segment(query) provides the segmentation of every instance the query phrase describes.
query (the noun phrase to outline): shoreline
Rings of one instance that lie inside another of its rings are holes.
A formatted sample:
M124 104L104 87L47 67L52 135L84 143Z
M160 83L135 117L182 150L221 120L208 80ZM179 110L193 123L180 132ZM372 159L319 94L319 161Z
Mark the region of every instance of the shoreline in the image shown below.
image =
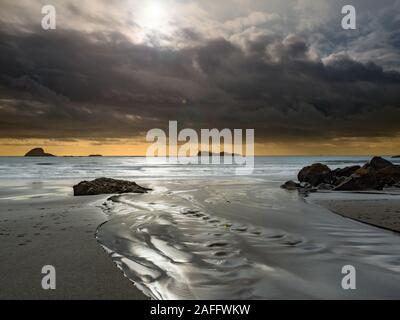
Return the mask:
M34 197L26 199L1 199L0 203L2 210L0 217L0 240L2 244L3 257L0 266L0 273L8 276L0 278L0 299L42 299L46 300L75 299L79 300L110 299L144 300L150 299L145 295L117 268L108 254L96 240L95 235L99 226L107 220L107 216L95 204L105 199L104 195L91 197L72 197L68 195L46 197ZM41 272L43 265L53 265L56 270L56 290L44 290L41 286L41 281L44 276Z

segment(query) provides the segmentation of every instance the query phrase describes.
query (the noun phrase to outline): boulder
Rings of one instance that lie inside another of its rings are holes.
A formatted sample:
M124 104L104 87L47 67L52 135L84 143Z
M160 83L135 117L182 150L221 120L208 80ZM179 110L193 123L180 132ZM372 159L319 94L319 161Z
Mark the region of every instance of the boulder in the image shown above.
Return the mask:
M74 196L98 195L101 194L111 194L134 193L146 193L152 189L145 188L138 185L134 182L123 180L119 180L107 178L100 178L92 181L83 181L73 187L74 192Z
M396 165L389 161L381 157L374 157L367 163L361 167L357 165L343 168L339 168L331 171L329 167L320 163L316 163L310 166L304 167L298 174L299 183L293 181L289 181L280 187L289 190L299 190L299 192L307 194L319 190L350 191L377 190L381 190L386 187L400 187L400 165Z
M393 166L393 163L381 157L373 157L368 163L364 165L364 168L372 167L373 169L378 170L382 169L389 166Z
M343 177L347 177L351 176L354 172L361 168L359 165L354 165L356 166L351 166L343 168L339 168L332 171L332 176L336 178Z
M291 180L286 182L282 185L281 184L281 188L288 190L296 190L301 187L300 184L295 182Z
M382 187L379 183L377 179L376 170L371 167L367 168L363 167L358 169L354 174L347 178L340 184L333 189L336 191L358 191L367 190L382 189Z
M348 178L336 187L334 190L341 191L348 190L346 191L355 190L381 190L385 187L395 186L400 180L400 166L391 164L387 166L382 167L386 162L379 162L377 163L370 163L359 169L355 171L353 175ZM382 168L380 169L374 169L376 168Z
M330 184L325 183L321 183L318 187L317 186L318 190L333 190L334 188L334 186Z
M299 193L306 197L309 193L313 192L317 192L318 189L310 184L305 182L299 183L291 180L286 182L280 187L283 189L291 191L297 190Z
M398 165L391 165L377 171L376 174L377 179L380 185L385 186L391 186L396 185L399 181L400 183L400 166Z
M323 164L319 163L315 163L315 164L303 168L298 174L298 180L301 182L307 182L311 184L313 186L317 186L322 183L328 183L328 185L331 181L331 171L329 167Z
M47 153L46 154L43 148L34 148L25 154L25 157L54 157L54 155Z
M359 179L352 177L350 177L346 179L346 181L341 184L333 189L335 191L360 191L375 190L379 190L382 188L379 188L377 184L375 182L365 181L365 179Z
M335 186L337 186L344 182L348 177L345 176L337 177L334 176L332 179L332 184Z

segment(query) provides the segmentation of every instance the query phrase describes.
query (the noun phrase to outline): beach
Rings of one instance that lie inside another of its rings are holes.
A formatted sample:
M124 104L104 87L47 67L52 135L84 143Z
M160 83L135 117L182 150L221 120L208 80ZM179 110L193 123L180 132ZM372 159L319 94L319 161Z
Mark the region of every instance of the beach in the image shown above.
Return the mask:
M228 166L214 166L168 165L147 161L143 158L108 158L0 159L0 197L1 213L0 224L2 260L1 268L0 297L6 299L185 299L400 299L399 234L345 217L332 211L368 208L371 217L389 209L393 218L398 208L399 194L374 193L318 192L305 198L295 190L289 191L280 188L281 182L294 178L299 170L307 164L320 161L334 167L365 162L366 158L324 158L266 157L256 159L256 168L251 176L234 176L235 169ZM153 190L145 194L132 194L73 197L72 186L85 179L91 179L102 176L126 179ZM41 285L41 268L45 265L54 265L57 273L57 290L42 290ZM353 265L357 271L357 290L343 290L341 283L343 277L342 268L347 265Z
M147 299L144 295L117 269L104 251L98 244L95 238L95 233L98 225L106 221L106 217L99 208L95 206L97 201L101 201L105 196L82 198L75 198L67 194L55 194L44 196L37 194L29 197L29 189L40 190L40 185L27 183L23 192L15 190L11 187L1 190L0 238L2 255L0 267L0 299L109 299ZM41 284L42 279L45 275L40 272L45 265L53 265L56 270L56 290L43 290ZM48 187L53 183L48 182Z

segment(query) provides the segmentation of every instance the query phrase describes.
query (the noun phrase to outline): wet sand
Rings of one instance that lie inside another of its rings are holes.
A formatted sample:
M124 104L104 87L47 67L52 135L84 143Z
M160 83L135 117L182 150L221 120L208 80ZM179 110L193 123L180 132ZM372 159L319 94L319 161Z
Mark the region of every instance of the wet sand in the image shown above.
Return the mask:
M107 219L100 209L91 204L95 201L102 201L104 197L87 197L75 198L71 196L53 196L49 197L34 197L30 199L14 198L0 198L0 240L1 244L0 285L0 299L148 299L115 266L107 254L98 243L95 238L96 228ZM41 286L42 275L41 270L44 265L53 265L56 269L56 290L43 290Z
M355 200L339 201L329 200L327 201L320 201L319 204L336 213L345 217L375 226L393 231L400 232L400 200Z
M400 259L398 251L400 237L395 233L342 217L319 205L307 203L297 192L288 192L279 188L278 184L269 183L259 179L246 178L225 179L218 178L152 183L153 192L143 195L123 195L115 197L106 203L105 208L110 220L99 228L98 241L109 249L113 260L128 277L140 285L146 294L156 299L394 299L399 299ZM341 285L343 276L342 268L348 265L354 266L357 271L357 290L344 290ZM371 195L356 195L361 199L371 199ZM378 200L389 199L388 195L377 195Z
M333 212L338 214L344 217L391 231L400 232L400 198L395 198L387 197L383 194L370 194L368 199L368 194L347 194L344 198L342 193L336 195L331 193L328 195L322 195L320 194L311 196L311 202L317 204L326 208Z

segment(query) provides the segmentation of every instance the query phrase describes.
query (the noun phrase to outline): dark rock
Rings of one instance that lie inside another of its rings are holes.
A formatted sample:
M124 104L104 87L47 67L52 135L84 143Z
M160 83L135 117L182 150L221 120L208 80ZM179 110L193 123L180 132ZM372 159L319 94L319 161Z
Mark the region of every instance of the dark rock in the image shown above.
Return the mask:
M393 156L390 158L397 159L395 158L400 158L400 155L395 155L397 156Z
M356 191L369 190L380 189L383 187L379 183L377 179L376 170L371 167L366 168L362 167L355 172L352 176L348 177L345 181L334 188L334 190L339 191Z
M307 182L311 184L313 186L317 186L322 183L330 183L331 181L331 171L329 167L325 165L320 163L317 163L310 166L304 167L298 174L298 180L301 182Z
M318 190L333 190L334 186L330 184L322 183L321 184L317 186Z
M343 183L335 187L333 190L338 191L356 191L371 190L375 190L379 189L377 183L372 180L368 180L364 178L362 178L348 177Z
M318 189L312 186L311 184L303 182L304 183L298 183L291 180L283 184L281 187L283 189L290 190L288 191L296 190L302 195L306 197L309 193L313 192L317 192Z
M318 191L319 190L315 187L309 186L310 187L303 188L299 188L298 191L300 194L306 197L310 194L308 193L313 193Z
M381 190L385 187L395 186L400 180L400 166L391 164L386 166L387 162L381 162L380 160L376 162L370 162L366 165L360 169L356 170L354 174L336 187L335 190L341 191L348 190ZM376 168L382 168L380 169L374 169Z
M377 171L376 174L377 179L378 183L382 186L392 186L400 182L400 166L398 165L391 165Z
M107 178L100 178L92 181L83 181L73 187L75 197L76 196L96 195L103 194L110 194L133 193L146 193L152 189L145 188L138 185L134 182L122 180L118 180Z
M308 189L312 188L312 185L310 183L306 182L301 182L300 184L300 188L307 189Z
M288 181L281 187L288 190L293 190L297 189L301 193L307 194L319 190L350 191L377 190L381 190L386 187L400 187L400 165L395 165L391 162L381 157L375 157L363 166L352 166L336 169L332 171L325 164L317 163L303 168L298 174L299 184L293 181Z
M54 155L47 153L41 148L34 148L25 154L25 157L54 157Z
M344 182L349 177L343 176L339 177L333 177L332 180L332 184L336 186L337 186Z
M332 176L336 178L343 177L348 177L352 175L356 171L361 168L358 164L354 166L347 167L343 168L339 168L332 171Z
M291 180L286 182L282 185L281 184L281 188L288 190L296 190L301 187L300 184L295 182Z
M364 168L368 168L371 167L376 170L379 170L389 166L393 166L393 163L381 157L373 157L368 163L364 165Z

